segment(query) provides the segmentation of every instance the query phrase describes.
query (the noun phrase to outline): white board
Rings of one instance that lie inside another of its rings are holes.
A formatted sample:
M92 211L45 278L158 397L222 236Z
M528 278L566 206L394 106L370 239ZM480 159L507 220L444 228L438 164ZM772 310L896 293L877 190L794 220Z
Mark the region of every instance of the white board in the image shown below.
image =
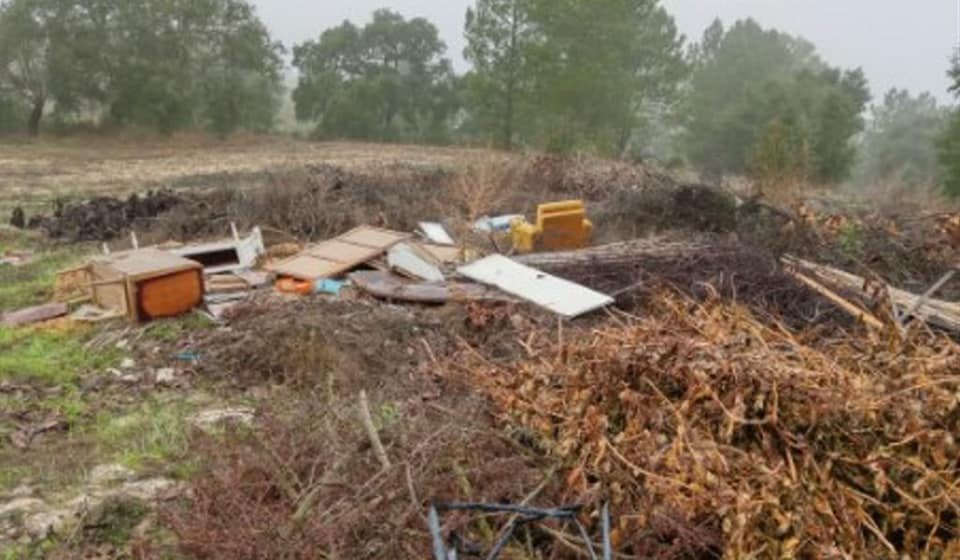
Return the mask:
M455 241L449 234L441 223L420 222L419 227L424 236L433 243L440 245L446 245L450 246L455 245Z
M548 274L539 270L523 265L501 255L494 255L458 269L461 274L475 281L495 286L507 293L529 301L567 318L573 318L615 303L613 298L580 285Z
M430 282L444 282L444 277L442 271L437 267L427 262L416 254L410 247L405 244L399 244L392 248L388 253L388 265L392 270L396 270L407 275Z

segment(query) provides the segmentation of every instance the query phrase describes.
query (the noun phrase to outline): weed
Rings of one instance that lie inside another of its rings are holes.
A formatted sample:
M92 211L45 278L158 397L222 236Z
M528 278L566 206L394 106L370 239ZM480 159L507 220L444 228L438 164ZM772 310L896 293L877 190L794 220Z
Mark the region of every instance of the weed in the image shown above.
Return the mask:
M52 297L54 281L57 271L70 266L77 261L77 250L72 250L60 250L40 255L34 261L22 266L0 266L0 310L13 309L34 305L47 301Z
M117 462L137 471L147 467L162 465L183 457L187 446L188 427L185 418L187 414L186 406L181 403L171 402L165 403L153 400L143 404L133 412L120 416L105 412L98 415L95 430L95 438L104 456L112 456Z
M145 332L151 337L161 341L170 342L176 341L185 333L212 328L215 324L207 317L199 313L192 313L180 317L164 320L155 321L145 328Z
M847 257L857 259L863 254L865 240L864 231L860 224L850 221L843 225L838 234L838 244L841 252Z
M87 528L87 536L90 542L120 546L128 542L134 529L149 512L148 506L140 500L124 497L116 497L108 500L98 508L96 524Z
M0 380L11 379L22 381L34 381L49 385L69 385L78 381L84 373L99 369L104 369L112 366L118 358L117 352L111 349L94 353L83 348L84 338L83 332L65 332L0 328Z

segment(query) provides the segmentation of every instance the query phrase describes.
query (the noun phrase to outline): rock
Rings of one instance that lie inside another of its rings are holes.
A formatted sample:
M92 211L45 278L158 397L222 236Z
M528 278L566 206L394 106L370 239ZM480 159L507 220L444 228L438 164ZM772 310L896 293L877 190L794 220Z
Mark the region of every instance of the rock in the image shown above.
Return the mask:
M140 379L138 375L134 374L126 374L128 375L123 375L119 378L123 383L130 384L134 384L139 383Z
M133 480L136 476L135 472L119 464L105 464L94 467L90 473L89 478L91 484L98 486L104 486Z
M147 502L164 499L169 499L175 492L177 485L175 481L163 478L154 478L144 480L125 483L119 490L116 495L129 497Z
M39 511L46 508L46 503L42 500L30 497L16 498L6 503L0 505L0 517L15 516L21 516Z
M115 344L115 348L121 350L125 349L129 346L129 341L126 339L121 339Z
M21 484L15 488L8 493L8 498L18 498L33 497L36 493L34 488L28 484Z
M190 419L191 424L202 431L210 431L223 424L239 424L250 425L253 420L255 412L253 409L246 407L235 407L237 408L214 409L200 412L192 416Z
M157 370L155 376L155 382L159 385L172 386L176 381L176 371L172 368L162 368Z
M24 531L34 539L42 539L54 534L60 533L67 524L75 517L72 511L66 510L50 510L27 516L24 520Z
M124 358L121 363L120 366L121 369L131 369L136 366L136 362L131 358Z

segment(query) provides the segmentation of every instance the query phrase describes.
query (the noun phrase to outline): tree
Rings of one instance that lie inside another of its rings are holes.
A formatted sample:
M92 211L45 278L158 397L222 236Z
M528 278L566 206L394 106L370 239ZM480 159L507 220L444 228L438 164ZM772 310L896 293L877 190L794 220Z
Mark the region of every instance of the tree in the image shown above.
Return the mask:
M474 66L465 79L470 123L480 136L495 140L495 144L508 148L520 141L554 150L592 149L605 154L621 155L633 144L648 141L641 133L669 112L686 71L683 55L683 43L672 18L656 0L479 0L467 11L465 56Z
M282 46L273 41L251 5L244 0L129 0L113 4L109 18L102 21L104 35L108 37L109 53L105 60L107 79L104 101L113 120L120 123L150 126L167 132L181 128L200 126L224 135L239 128L261 131L271 128L278 105L282 72Z
M467 44L463 56L474 67L465 80L470 103L477 126L495 138L499 147L509 149L513 146L519 105L528 101L530 86L529 74L533 69L525 68L526 56L531 39L532 31L529 19L529 0L478 0L475 6L467 9L465 32Z
M560 150L590 148L606 154L620 155L625 150L642 119L642 113L651 107L671 101L686 70L683 59L683 41L672 19L656 0L532 0L531 16L538 38L531 50L531 64L536 70L534 93L542 112L539 119L547 125L541 135L547 148Z
M807 168L799 171L792 163L785 169L822 182L835 182L846 178L854 162L853 138L863 129L862 111L870 98L865 78L861 70L845 71L829 67L816 54L815 48L809 42L772 30L765 30L752 20L737 21L728 31L717 21L707 30L701 43L692 52L694 70L686 103L687 153L694 164L708 174L750 174L764 168L769 174L771 161L787 162L793 159L776 158L760 163L756 161L760 154L769 154L771 138L800 138L804 153L799 158Z
M0 93L13 94L30 106L29 131L36 135L48 104L64 115L83 111L94 114L103 108L115 122L151 126L168 132L183 127L203 126L224 134L239 127L260 130L270 127L278 104L282 65L282 46L273 42L251 5L244 0L10 0L0 5Z
M940 164L944 175L943 180L944 192L951 197L960 197L960 110L954 109L949 117L949 121L938 142L938 151ZM954 57L948 74L952 81L950 92L960 99L960 53Z
M361 29L349 22L323 32L317 41L309 41L294 47L294 65L301 73L294 97L298 120L317 122L317 131L320 136L384 140L442 141L446 139L449 121L456 111L455 80L450 62L443 55L446 49L435 26L421 18L407 20L390 10L378 10L370 23Z
M943 131L948 120L948 111L938 105L937 101L929 92L914 97L907 90L892 89L884 95L883 103L872 108L870 121L860 144L860 156L854 180L859 184L867 184L879 181L894 180L911 186L930 185L938 182L940 174L937 150L937 141Z
M77 80L75 72L79 69L74 64L69 35L64 28L73 5L65 0L11 0L0 5L0 90L12 98L19 98L29 109L27 128L31 135L37 135L48 103L54 101L64 107L72 105L76 99L76 92L72 89Z

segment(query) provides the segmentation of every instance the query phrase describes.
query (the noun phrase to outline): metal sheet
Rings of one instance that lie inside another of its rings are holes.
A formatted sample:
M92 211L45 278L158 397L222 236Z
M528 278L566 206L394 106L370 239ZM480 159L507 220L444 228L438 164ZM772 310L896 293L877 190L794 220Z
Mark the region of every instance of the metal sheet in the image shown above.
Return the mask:
M521 264L501 255L494 255L460 268L458 272L473 280L497 287L505 292L536 304L564 317L573 318L612 304L613 298L580 285L548 274L541 271Z

